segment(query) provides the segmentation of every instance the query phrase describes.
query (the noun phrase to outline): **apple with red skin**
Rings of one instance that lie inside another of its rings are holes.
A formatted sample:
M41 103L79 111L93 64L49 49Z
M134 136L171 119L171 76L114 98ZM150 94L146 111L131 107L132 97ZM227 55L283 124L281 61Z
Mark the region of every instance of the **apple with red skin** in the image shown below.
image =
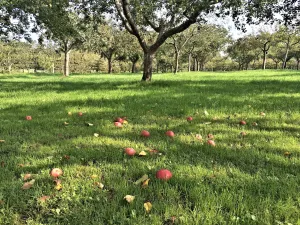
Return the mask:
M192 121L193 119L190 115L188 118L187 116L187 121Z
M129 156L134 156L136 153L136 151L132 148L125 148L125 153Z
M59 168L55 168L51 170L50 174L53 178L57 178L63 174L63 171Z
M246 125L246 121L242 120L240 121L240 125Z
M171 137L171 138L175 136L174 132L172 131L168 131L164 134L166 134L166 136Z
M28 120L32 120L32 117L30 116L26 116L25 119Z
M115 118L114 122L118 122L122 124L124 123L124 119L119 117Z
M150 137L150 132L146 130L144 130L141 132L141 136L146 137Z
M122 127L122 123L118 122L114 122L114 125L117 127L121 128Z
M82 112L78 112L78 116L83 116L83 113Z
M170 171L166 169L161 169L156 172L156 177L157 179L166 181L170 179L171 179L172 175L171 171Z
M208 140L207 143L208 145L215 146L216 145L214 141L212 140Z

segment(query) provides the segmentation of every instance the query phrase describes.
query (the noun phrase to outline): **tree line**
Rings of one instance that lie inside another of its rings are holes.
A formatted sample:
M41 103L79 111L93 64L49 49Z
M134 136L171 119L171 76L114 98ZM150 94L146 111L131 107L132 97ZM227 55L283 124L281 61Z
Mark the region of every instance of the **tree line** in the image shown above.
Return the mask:
M3 71L15 69L27 69L55 71L62 71L65 76L69 76L71 64L71 72L101 72L106 69L108 73L116 71L143 71L142 81L151 80L153 71L160 72L171 71L175 73L185 70L228 70L258 68L259 61L262 61L261 68L280 68L295 67L299 68L299 59L297 50L299 46L298 20L299 5L294 1L276 1L272 0L247 2L242 0L210 1L195 0L173 1L141 1L119 0L104 1L96 0L77 0L73 1L57 0L33 0L29 2L25 0L5 0L0 3L0 37L2 41L0 47L0 66ZM237 40L232 40L227 30L219 26L208 24L206 19L211 16L222 17L231 16L238 28L244 29L245 24L265 22L276 22L283 24L275 33L261 32L257 35L246 36ZM32 32L39 36L38 44L31 44L17 41L21 39L30 41Z

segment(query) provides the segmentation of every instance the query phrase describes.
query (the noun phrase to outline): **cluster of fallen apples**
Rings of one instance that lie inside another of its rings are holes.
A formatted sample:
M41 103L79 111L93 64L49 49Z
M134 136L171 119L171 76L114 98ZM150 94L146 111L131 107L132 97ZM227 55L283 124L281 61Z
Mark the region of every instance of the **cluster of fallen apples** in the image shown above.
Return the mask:
M58 168L53 168L50 172L50 176L53 177L53 178L56 183L56 189L60 191L61 187L60 181L58 178L63 175L63 173L62 169ZM167 181L172 178L172 173L170 170L163 168L165 169L161 169L156 172L156 178L160 180ZM119 128L123 128L123 124L127 124L127 118L125 117L117 117L114 121L114 126ZM128 148L125 148L124 153L129 156L133 156L137 154L136 150L130 147L126 147ZM212 134L208 134L207 137L207 144L211 146L216 146L216 145L213 139L214 139L214 135ZM148 138L150 137L150 132L146 130L142 130L140 135L143 137ZM169 130L165 132L165 135L171 138L175 136L174 132L170 130ZM34 181L33 179L31 182L27 182L23 189L27 189L30 188ZM134 198L134 196L128 195L124 197L128 202L132 201ZM242 126L246 125L247 123L246 121L242 120L238 123ZM185 119L189 122L193 121L193 117L190 116ZM199 133L196 136L197 139L202 141L202 137ZM29 115L24 118L29 121L33 119ZM243 131L239 134L242 136L246 136L246 132ZM257 122L253 122L251 126L258 126ZM83 116L83 112L78 112L78 116ZM267 115L263 112L260 113L261 117ZM143 151L138 154L141 155L147 155ZM70 112L67 113L70 117L73 114ZM144 204L150 204L150 207L151 205L152 204L148 202ZM157 153L157 150L153 150L151 151L156 151ZM147 208L147 206L144 207ZM146 181L147 183L147 178Z

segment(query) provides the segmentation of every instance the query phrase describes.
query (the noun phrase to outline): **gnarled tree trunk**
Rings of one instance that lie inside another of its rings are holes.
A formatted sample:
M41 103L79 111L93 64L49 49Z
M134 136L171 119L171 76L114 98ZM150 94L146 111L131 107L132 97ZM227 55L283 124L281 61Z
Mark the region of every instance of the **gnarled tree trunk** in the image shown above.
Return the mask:
M154 52L147 51L149 52L144 52L144 56L143 67L144 65L143 72L142 81L151 81L152 77L152 68L153 64Z

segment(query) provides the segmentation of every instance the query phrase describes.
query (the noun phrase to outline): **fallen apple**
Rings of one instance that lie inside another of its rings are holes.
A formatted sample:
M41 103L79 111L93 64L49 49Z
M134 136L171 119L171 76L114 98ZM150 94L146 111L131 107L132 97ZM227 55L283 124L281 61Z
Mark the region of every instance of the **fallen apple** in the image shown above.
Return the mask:
M28 120L32 120L32 117L30 116L26 116L25 119Z
M117 127L121 128L122 127L122 123L118 122L114 122L114 125Z
M146 131L148 130L144 130L141 132L141 136L146 137L150 137L150 132Z
M72 112L68 112L68 115L71 116L72 114Z
M173 131L168 131L164 134L166 134L166 136L170 137L174 137L175 135Z
M63 174L63 171L62 170L58 168L55 168L51 170L50 174L53 178L57 178Z
M263 112L260 112L260 115L264 117L265 116L267 115Z
M83 116L83 113L82 112L78 112L78 116Z
M242 120L240 121L240 125L246 125L246 121Z
M119 117L115 118L114 122L118 122L122 124L124 123L124 119Z
M187 116L187 121L192 121L193 119L190 115L188 118Z
M254 122L251 124L254 126L258 126L258 123Z
M125 148L125 153L130 156L134 156L136 153L136 151L132 148Z
M208 140L207 143L208 145L215 146L216 145L214 141L212 140Z
M158 170L156 173L156 178L158 179L167 181L167 180L171 179L172 175L172 174L169 170L165 169L160 169L162 170Z

